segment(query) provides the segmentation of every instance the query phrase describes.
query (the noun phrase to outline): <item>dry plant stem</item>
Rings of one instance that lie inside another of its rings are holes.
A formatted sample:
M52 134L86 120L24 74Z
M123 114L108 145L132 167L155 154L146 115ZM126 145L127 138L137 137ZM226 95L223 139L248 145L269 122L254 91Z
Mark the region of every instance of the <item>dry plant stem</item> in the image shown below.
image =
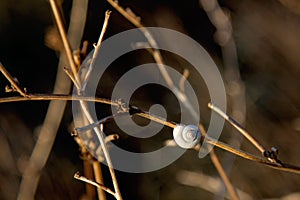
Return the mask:
M210 153L210 157L219 174L225 185L231 198L234 200L238 200L239 199L237 194L227 175L225 171L216 154L214 150L215 149L211 149Z
M210 136L204 136L207 137L207 141L208 143L216 146L217 147L234 154L245 159L252 161L258 162L277 169L279 170L286 171L298 174L300 174L300 167L294 166L287 164L272 163L267 161L263 158L259 157L253 155L240 150L238 150L228 145L209 137ZM114 106L119 106L119 105L116 101L112 101L107 99L91 97L76 96L62 95L46 95L44 96L41 94L37 96L28 95L32 97L30 98L23 97L5 98L0 98L0 103L7 102L23 101L30 100L75 100L79 101L81 100L86 101L97 102L106 104L110 104ZM147 119L149 119L167 126L173 129L176 125L176 123L167 121L166 119L152 115L148 114L145 112L143 113L139 113L135 114L138 115Z
M100 143L105 159L109 168L115 192L115 196L117 200L122 200L122 198L117 180L113 166L105 141L104 134L98 127L95 127L93 128ZM95 122L89 111L87 103L84 101L80 100L80 104L82 111L90 124L96 123ZM81 88L77 88L78 93L80 94ZM102 34L99 36L103 38ZM102 30L105 31L106 29ZM102 43L100 41L100 44L99 45ZM100 39L98 40L101 41Z
M78 101L83 100L81 101L95 102L109 105L118 106L119 106L118 102L116 101L112 101L107 99L94 97L88 97L72 95L56 94L27 94L27 96L26 97L20 96L12 97L8 97L0 98L0 103L16 102L21 101L31 101L29 100L35 101L39 101L43 100L47 101L52 100L59 100L74 101L72 100Z
M93 169L95 174L95 178L96 182L102 185L104 185L104 183L102 173L101 166L100 162L96 161L95 161L91 164L93 165ZM97 187L98 197L99 200L106 200L106 196L105 192L101 188ZM100 125L100 130L103 131L103 124Z
M238 156L248 160L260 163L272 168L279 170L293 173L298 174L300 175L300 167L284 163L278 163L270 162L268 161L264 158L259 157L243 151L242 150L238 150L234 148L227 144L225 144L221 142L207 136L205 137L208 137L207 140L208 143L216 146L222 149Z
M115 117L126 116L127 116L128 112L121 112L119 113L118 113L105 117L98 121L83 127L81 127L75 128L76 133L77 132L81 132L89 130L94 128L95 127L100 125L102 128L103 123L107 122L108 121L115 118Z
M220 176L231 198L231 199L236 200L240 199L238 197L237 191L234 188L229 179L229 178L226 173L224 168L220 162L220 161L213 148L212 148L210 152L210 157ZM205 135L207 134L202 124L199 124L198 126L200 131ZM198 152L200 149L199 147L199 149Z
M152 36L150 32L145 28L144 27L135 16L130 13L127 12L120 6L115 2L111 0L107 1L116 9L128 20L141 30L141 31L147 39L149 43L153 50L151 51L150 52L156 62L161 73L168 86L169 86L179 99L190 112L193 116L197 118L197 114L192 107L189 101L184 92L184 87L182 86L184 82L185 81L180 81L183 83L178 86L182 89L179 89L175 86L173 81L165 68L163 59L159 50L158 51L158 46L155 40ZM232 196L233 199L237 199L237 196L234 190L230 190L232 187L231 183L229 187L229 193L233 195ZM184 77L188 76L188 73L184 73ZM224 173L222 174L224 175L225 173L223 169L224 168L221 168ZM227 182L225 183L230 183L227 177ZM165 122L161 124L165 124L167 122ZM158 120L157 122L161 121L162 120Z
M98 127L94 127L94 130L100 142L102 150L106 160L111 176L115 191L116 195L115 195L117 200L122 200L121 194L119 188L113 166L110 157L108 150L105 143L104 134ZM72 52L63 26L62 21L57 8L54 0L50 0L51 5L53 9L54 13L63 42L64 46L66 50L67 54ZM83 113L87 119L90 124L93 124L94 122L93 118L90 113L87 105L85 101L80 100L80 105ZM71 54L72 56L68 56L69 62L70 62L72 71L75 78L76 79L71 79L76 81L75 87L76 86L81 86L81 82L79 80L77 75L77 71L74 60L73 55ZM77 88L78 93L80 93L80 87Z
M94 179L94 175L92 163L91 164L90 158L89 160L88 158L83 160L83 171L84 175L86 178L91 180ZM96 191L95 187L88 183L86 183L85 186L85 194L87 197L87 198L91 199L95 199L96 197Z
M68 67L64 67L64 70L65 72L74 84L76 88L79 88L79 86L76 80L75 79L75 78L72 74L72 73Z
M96 58L98 55L103 39L105 33L107 28L109 19L110 17L111 11L106 11L105 16L104 22L102 28L99 39L98 40L96 47L95 45L95 50L93 54L91 62L89 66L86 74L83 80L81 88L80 87L80 92L83 93L85 91L87 83L88 82L92 71L94 67Z
M64 111L66 105L66 101L51 101L48 108L47 113L42 126L35 146L32 153L28 164L24 171L18 195L18 199L21 200L34 199L35 192L37 187L40 175L43 168L46 163L55 139L56 134L60 124ZM68 32L68 36L72 44L75 48L79 46L81 39L84 27L86 16L85 14L87 10L87 0L74 0L72 7L71 18ZM54 89L54 93L69 93L71 85L71 81L66 77L62 69L68 62L66 58L66 54L61 51ZM81 12L81 14L76 16L77 12ZM28 98L27 94L25 97Z
M244 85L240 78L240 73L239 73L237 52L235 43L232 32L232 26L230 18L226 15L220 6L217 0L200 0L199 2L203 8L206 12L209 19L216 29L215 36L219 36L215 40L220 46L222 50L223 63L224 69L224 77L227 82L229 89L229 100L232 110L232 115L236 118L243 124L245 120L246 112L245 98L244 89ZM224 168L231 168L235 158L230 155L225 164L224 162ZM239 137L230 138L229 143L238 143L237 148L239 148L241 143L242 138L239 134ZM223 179L223 180L228 191L230 192L231 188L231 184L226 184L227 179ZM235 85L239 88L233 91L232 86L230 89L230 86ZM223 190L222 188L219 193L222 194ZM220 176L222 177L222 172L219 172ZM222 35L224 37L219 37Z
M104 183L102 173L101 166L100 162L95 161L94 163L93 161L93 169L95 174L95 178L96 182L97 182L102 185L104 185ZM99 200L106 200L106 196L104 190L101 188L97 187L98 197Z
M132 11L128 12L123 8L116 2L112 0L107 0L112 6L130 22L135 26L141 29L139 30L143 33L152 49L150 52L157 65L160 72L168 86L172 91L189 111L192 116L197 119L198 115L193 108L189 100L186 96L184 92L183 94L175 85L172 79L168 73L165 66L164 67L164 62L160 52L157 44L156 41L148 30L148 29L144 27L144 26L133 13Z
M266 150L257 140L242 127L238 123L225 113L219 108L213 104L209 102L208 107L217 113L227 121L234 127L243 135L262 153L264 153Z
M17 92L24 97L26 97L26 93L22 90L24 89L21 89L15 81L14 79L2 64L0 61L0 70L1 72L6 78L10 83L14 89L16 89Z
M163 64L164 63L156 42L152 35L151 34L140 22L137 18L120 6L119 5L118 3L112 0L107 0L113 7L129 21L135 26L138 28L140 28L140 30L148 40L149 44L153 49L153 50L152 54L155 60L162 75L169 87L173 88L174 86L174 84L166 69Z
M200 188L209 192L213 194L217 194L220 190L222 186L221 185L221 180L217 180L219 179L215 177L208 176L200 172L195 172L183 170L181 170L176 174L176 178L178 182L184 185ZM241 200L255 200L252 196L236 187L236 190L238 195ZM224 195L226 196L217 196L213 199L233 199L228 195Z
M87 177L82 176L77 172L76 174L75 172L74 178L90 184L95 186L96 187L100 188L105 191L111 194L116 197L116 195L113 191L101 184L86 178Z
M165 119L154 115L150 115L149 113L145 112L140 112L142 113L137 113L135 114L142 117L156 122L162 124L171 128L175 128L176 124L174 122L170 122Z
M55 17L63 42L65 48L67 53L68 59L70 63L74 79L73 80L77 81L73 83L77 86L79 87L77 89L79 94L80 92L80 88L81 84L78 78L77 74L77 70L72 53L71 48L64 29L63 24L56 5L54 0L50 0L51 6L53 10ZM96 127L95 126L94 130L99 140L106 160L109 168L112 180L116 194L116 199L121 200L122 199L119 188L114 170L112 164L104 139L103 132L98 129L100 128ZM94 121L90 113L87 105L85 101L80 100L80 104L83 112L90 124L94 123Z
M118 184L114 169L112 163L105 141L104 134L98 127L94 127L94 130L99 141L100 141L101 147L109 169L114 187L116 195L115 196L117 200L122 200L122 199ZM88 107L85 101L80 100L80 103L82 110L90 124L96 123L95 122L89 111Z
M64 47L65 47L66 54L70 64L71 70L73 74L74 77L76 77L77 73L77 68L74 59L71 46L70 45L69 40L68 40L66 32L64 31L64 27L63 22L61 18L59 10L55 1L56 0L49 0L55 19L57 23L58 29L60 33Z

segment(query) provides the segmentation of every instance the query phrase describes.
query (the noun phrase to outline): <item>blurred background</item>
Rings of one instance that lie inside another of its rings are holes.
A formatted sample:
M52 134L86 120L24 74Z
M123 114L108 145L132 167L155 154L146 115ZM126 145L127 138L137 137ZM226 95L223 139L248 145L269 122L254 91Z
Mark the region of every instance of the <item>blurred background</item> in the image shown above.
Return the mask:
M300 55L300 3L295 0L275 0L269 1L249 0L239 1L227 0L217 1L222 9L221 13L215 1L193 0L184 2L180 1L120 0L119 4L125 8L129 7L141 20L144 25L170 28L186 34L201 44L214 60L223 76L228 96L228 112L268 149L274 146L279 147L279 157L282 161L300 166ZM30 93L53 93L60 51L62 47L57 31L49 2L37 0L1 0L0 5L0 61L7 69ZM163 199L227 199L228 195L209 156L199 159L196 151L187 151L181 158L167 167L157 171L141 174L132 174L117 171L117 176L124 199ZM49 105L49 101L27 101L29 102L0 103L0 199L16 199L24 171L36 142ZM79 148L70 133L72 125L72 106L69 101L58 130L54 144L45 167L42 171L34 199L95 199L96 197L86 195L85 184L73 178L75 172L84 170ZM216 148L216 152L225 168L232 183L239 191L242 199L300 199L300 180L299 175L278 171L231 155ZM135 27L103 0L89 0L86 21L81 42L89 41L88 51L92 50L92 44L97 42L104 18L104 13L108 8L112 12L105 38ZM147 51L136 51L116 60L104 78L97 92L97 96L109 98L115 83L123 74L133 66L153 61ZM179 117L176 100L165 88L154 86L139 89L131 101L135 104L146 110L155 102L165 105L170 120L178 121ZM126 149L138 152L152 150L160 147L166 139L170 139L172 130L165 128L153 138L141 141L121 133L113 122L106 124L107 133L120 133L120 139L115 143ZM206 129L211 115L207 105L209 98L206 86L191 70L189 79L198 95L202 122ZM255 154L260 155L248 141L244 140L236 131L226 124L220 140ZM167 64L173 67L182 73L185 68L192 68L185 61L167 52L162 52ZM72 6L72 0L60 0L59 5L64 14L66 28L69 23ZM5 93L5 86L10 83L0 75L0 98L18 94ZM107 166L102 166L105 185L112 187ZM111 113L106 106L96 105L101 117ZM108 194L107 199L114 199Z

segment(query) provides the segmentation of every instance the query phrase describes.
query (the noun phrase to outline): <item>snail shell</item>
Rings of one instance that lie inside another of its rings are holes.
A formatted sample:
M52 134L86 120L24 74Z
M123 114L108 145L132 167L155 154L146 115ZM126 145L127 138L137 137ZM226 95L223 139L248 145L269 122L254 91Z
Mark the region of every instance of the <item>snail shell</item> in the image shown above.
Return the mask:
M185 125L177 124L175 128L173 130L173 137L177 145L181 147L182 148L187 149L195 147L199 142L200 141L201 133L197 126L193 125Z

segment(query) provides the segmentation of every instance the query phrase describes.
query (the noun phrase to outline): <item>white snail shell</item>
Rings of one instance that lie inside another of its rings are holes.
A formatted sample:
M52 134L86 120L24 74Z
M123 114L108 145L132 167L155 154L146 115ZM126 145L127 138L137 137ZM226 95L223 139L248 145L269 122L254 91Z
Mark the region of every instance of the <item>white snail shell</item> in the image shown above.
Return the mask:
M182 148L187 149L195 147L200 141L201 133L197 126L193 125L187 125L177 124L175 128L173 130L173 137L177 145L181 147Z

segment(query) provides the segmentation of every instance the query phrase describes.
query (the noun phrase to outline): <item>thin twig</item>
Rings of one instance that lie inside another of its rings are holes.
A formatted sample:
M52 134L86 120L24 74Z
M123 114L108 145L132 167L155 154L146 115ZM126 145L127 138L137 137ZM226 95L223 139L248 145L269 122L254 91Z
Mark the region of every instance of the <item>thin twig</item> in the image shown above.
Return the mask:
M255 156L246 152L236 149L226 144L209 137L206 135L208 143L214 145L219 148L239 156L245 159L261 163L283 171L288 171L294 173L300 174L300 168L289 164L284 164L280 165L279 163L274 163L267 161L263 158ZM63 95L45 95L39 94L38 96L34 95L29 95L30 98L20 97L0 98L0 103L7 102L17 101L40 100L74 100L81 101L79 100L86 101L97 102L106 104L110 104L114 106L120 106L117 101L112 101L107 99L92 97L75 96ZM172 128L176 127L176 123L167 120L157 116L149 114L141 110L141 112L134 114L156 122Z
M225 185L231 198L234 200L238 200L239 198L235 189L231 183L221 163L214 150L215 149L211 149L210 153L210 157L219 174Z
M50 101L45 118L38 135L37 141L32 152L28 163L26 166L22 175L22 180L19 189L18 200L23 200L34 199L37 187L39 182L40 176L44 167L47 162L51 150L65 109L66 101ZM68 34L71 43L75 48L79 47L84 28L84 26L86 19L86 14L88 7L88 0L74 0L72 4L71 17L69 25ZM61 52L57 69L56 79L54 87L54 93L69 93L71 86L71 81L67 78L62 70L64 66L68 65L68 61L66 60L66 56L64 52ZM77 12L81 12L81 14L76 16ZM23 98L27 98L31 95L27 95Z
M283 171L294 173L300 175L300 167L291 165L290 164L282 163L281 164L277 163L270 162L264 158L259 157L246 152L241 150L238 150L233 147L229 145L216 140L207 136L207 143L214 145L224 150L234 154L245 159L263 164L269 167Z
M152 48L152 51L149 51L152 56L157 64L161 74L169 87L179 99L179 101L183 103L183 104L189 111L192 116L196 119L197 119L198 115L193 108L189 100L184 92L184 79L181 80L179 84L179 89L175 86L173 81L169 74L168 73L165 66L164 67L164 62L155 40L151 34L148 30L148 29L143 26L138 19L134 13L130 10L129 11L131 12L126 12L122 7L117 4L119 3L112 1L114 0L108 0L109 3L123 15L123 16L137 27L141 29L140 30L148 40L149 44ZM185 71L184 75L185 79L188 75L188 71ZM237 196L235 192L232 198L234 198Z
M65 30L63 26L62 20L55 3L55 0L50 0L51 6L53 10L57 24L63 41L64 47L66 50L71 67L73 73L74 79L71 80L75 80L74 85L77 86L77 91L79 95L81 90L80 91L81 82L77 73L76 65L75 64L70 45L66 36ZM115 195L118 200L122 200L122 199L116 176L114 170L109 153L104 140L104 134L98 127L94 127L94 130L100 142L102 150L109 168L116 195ZM92 115L90 113L88 106L85 101L80 100L80 105L83 113L90 124L93 124L94 122Z
M212 103L210 103L209 102L208 107L217 113L227 121L234 127L243 135L263 154L266 150L266 148L264 147L250 134L238 123L235 120L225 113L219 108Z
M66 32L63 30L65 30L63 22L61 18L61 16L59 10L55 1L56 0L50 0L50 4L55 18L56 24L57 22L58 29L60 33L64 47L65 47L66 54L69 61L73 76L76 77L77 73L77 68L74 59L71 46L70 45L69 40L68 40Z
M117 140L119 139L119 135L117 134L112 134L107 136L106 135L105 142L107 143L112 141Z
M96 182L102 185L104 185L103 182L104 184L102 172L101 165L99 161L95 161L91 164L93 165L93 169L95 176L95 178ZM99 200L106 200L106 196L104 190L101 188L97 187L98 197Z
M117 180L116 176L110 156L106 145L104 137L104 133L97 127L94 127L94 130L99 141L101 145L102 150L108 166L112 180L115 192L115 196L117 200L122 200L122 198ZM87 103L84 101L80 100L80 105L83 113L90 124L94 124L94 120L90 112ZM74 85L77 86L77 93L80 94L81 88L80 90L81 82L79 78L78 79L76 68L73 72L73 67L72 69L73 73L75 77L75 81ZM67 44L69 44L66 37L66 43L64 43L64 46L66 50L71 52L70 46ZM59 26L60 32L62 37L64 38L65 34L66 36L63 26ZM58 24L62 24L61 21L60 15L56 15L56 19ZM70 63L74 63L75 66L73 56L72 57L68 57ZM53 2L54 6L52 7L55 7L55 3ZM99 39L100 43L101 45L101 39ZM108 11L106 14L108 13L109 16L109 12ZM104 32L106 29L105 27Z
M92 163L95 176L95 181L96 179L97 183L104 185L104 182L102 172L101 165L99 161L95 161ZM101 188L97 187L98 199L101 200L106 200L106 196L105 192ZM100 130L103 131L103 124L100 125Z
M107 28L109 19L110 17L111 11L106 11L105 13L105 17L101 32L96 46L92 57L91 63L90 63L87 71L82 83L82 85L80 89L80 92L83 93L85 91L87 83L89 80L91 73L93 70L95 63L97 55L98 57L99 52L103 39L105 33Z
M202 6L206 13L209 19L216 29L215 35L215 41L220 45L222 52L223 63L224 69L224 77L226 81L229 88L229 92L228 99L230 103L232 110L232 115L239 118L237 119L244 125L246 113L245 96L243 88L245 87L240 77L238 62L237 52L235 43L232 32L232 26L230 18L227 16L219 4L217 0L200 0L199 2ZM232 165L235 158L230 155L225 164L224 162L225 168L229 169ZM229 143L234 142L239 144L235 145L239 148L241 143L242 137L238 137L230 138ZM234 84L238 85L240 89L233 92L233 88L229 86ZM230 185L226 186L226 181L224 178L223 180L228 191L230 190ZM222 177L221 173L218 174ZM220 192L223 192L221 188ZM222 35L224 37L219 37Z
M217 194L222 188L222 182L218 178L209 176L204 174L201 172L195 172L183 170L180 170L176 175L176 179L177 179L179 183L190 186L200 188L212 193L213 194ZM241 200L255 200L252 196L236 187L237 193ZM230 195L221 196L217 195L217 197L212 199L232 199Z
M31 101L31 100L35 101L39 101L44 100L42 101L56 100L79 101L81 100L91 102L96 102L111 105L115 106L119 106L119 103L116 101L112 101L108 99L101 98L95 97L89 97L72 95L58 94L27 94L27 96L25 97L21 96L9 97L0 98L0 103L16 102L23 101Z
M79 127L75 128L75 131L78 132L83 132L94 128L95 127L100 125L110 120L115 118L116 117L127 115L128 115L128 113L122 112L121 113L117 113L103 118L100 120L98 120L98 121L83 127Z
M12 85L13 89L15 89L18 93L24 97L28 96L27 95L25 91L19 87L19 86L14 79L2 64L0 61L0 70L1 72L6 78L10 83Z
M210 157L221 178L230 196L233 200L239 200L238 195L232 184L229 179L229 178L226 173L224 168L221 163L213 148L209 151ZM206 136L207 134L202 124L199 124L198 126L200 131ZM200 150L199 148L198 152Z
M133 13L132 11L128 12L116 2L112 0L107 0L112 6L130 22L135 26L138 28L140 28L140 30L148 40L149 44L153 50L152 53L152 55L155 60L162 75L168 86L172 89L174 86L174 84L164 65L164 62L159 50L158 51L158 46L155 40L152 35L148 30L138 19Z
M98 126L94 127L94 130L99 141L100 142L103 153L109 169L114 187L116 195L115 195L117 200L122 200L122 198L117 180L116 176L111 159L106 145L103 131L100 130ZM80 101L80 104L83 112L87 118L87 119L91 124L94 123L93 117L92 116L89 111L88 107L85 101Z
M75 78L72 73L68 67L64 67L64 71L71 80L77 89L78 86L79 88L79 86L76 80L75 79Z
M136 113L136 115L140 116L147 119L151 120L163 125L167 126L171 128L175 128L176 124L177 123L167 121L167 120L158 116L156 116L152 114L150 114L146 112L139 112L141 113Z
M92 180L85 178L87 177L81 176L79 172L78 172L74 174L74 178L90 184L95 186L96 187L101 189L114 196L115 198L116 196L116 195L112 190L105 186Z

